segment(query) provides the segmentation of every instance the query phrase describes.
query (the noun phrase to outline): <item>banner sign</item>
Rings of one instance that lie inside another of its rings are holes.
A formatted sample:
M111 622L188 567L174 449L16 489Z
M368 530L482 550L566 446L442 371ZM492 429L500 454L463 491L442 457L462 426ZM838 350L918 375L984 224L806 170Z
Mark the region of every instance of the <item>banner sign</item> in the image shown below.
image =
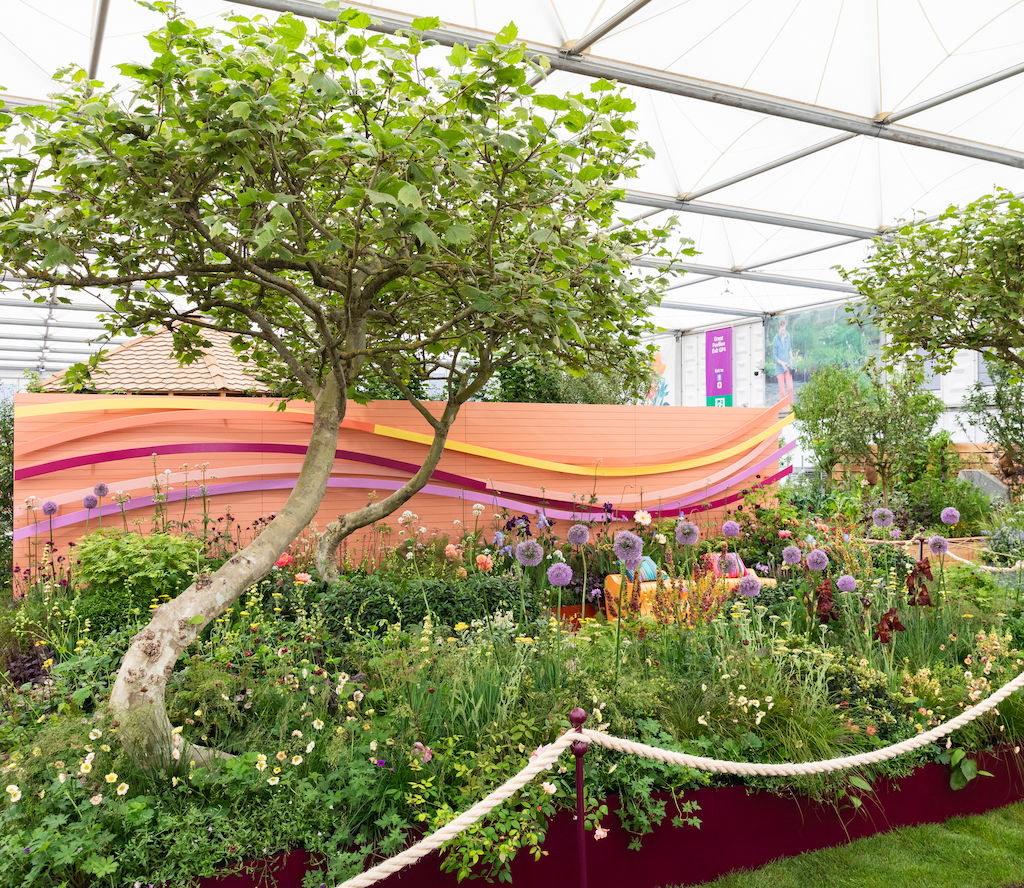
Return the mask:
M706 332L706 406L725 407L732 406L733 397L732 374L732 328L728 327Z

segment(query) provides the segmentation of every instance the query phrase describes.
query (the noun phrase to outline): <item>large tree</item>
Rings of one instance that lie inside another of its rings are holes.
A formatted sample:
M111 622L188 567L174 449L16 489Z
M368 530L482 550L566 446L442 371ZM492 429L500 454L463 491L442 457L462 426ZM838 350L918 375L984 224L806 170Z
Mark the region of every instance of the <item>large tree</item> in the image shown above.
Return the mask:
M909 222L875 243L874 252L862 268L840 271L866 298L869 314L889 336L883 350L889 357L932 358L938 371L950 370L957 349L979 350L1024 372L1024 202L1004 190L959 208L950 206L935 222Z
M526 81L534 71L511 26L473 51L457 45L443 63L422 35L438 21L418 20L404 36L366 35L367 15L349 10L311 33L302 21L286 14L274 22L231 17L230 31L214 32L173 15L150 39L154 61L120 66L129 89L104 88L79 70L64 72L67 90L52 108L37 107L0 121L8 151L0 160L0 270L36 288L98 289L112 294L111 334L172 325L176 349L185 362L199 357L207 328L231 331L236 349L276 382L283 396L310 399L315 410L309 447L294 489L276 517L251 545L158 610L127 652L110 700L132 732L124 739L141 756L166 756L174 737L164 707L164 686L180 653L251 584L261 578L317 512L333 466L338 430L361 374L378 373L412 402L435 433L419 471L390 496L332 521L319 557L328 574L340 539L401 507L432 475L460 405L477 394L499 367L541 353L580 373L611 369L629 379L647 373L649 357L637 344L661 287L630 269L632 259L656 249L667 232L628 224L610 231L622 178L632 176L650 150L633 138L632 103L607 81L596 81L587 95L537 95ZM416 398L414 382L439 372L447 379L444 403L430 407ZM212 753L193 747L187 755L200 760Z

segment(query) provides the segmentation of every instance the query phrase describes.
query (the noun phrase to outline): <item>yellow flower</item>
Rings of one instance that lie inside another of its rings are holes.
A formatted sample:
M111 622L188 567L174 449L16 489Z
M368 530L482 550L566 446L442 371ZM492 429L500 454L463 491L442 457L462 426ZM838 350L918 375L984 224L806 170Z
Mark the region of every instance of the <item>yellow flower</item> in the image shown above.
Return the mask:
M87 774L91 772L92 768L92 763L86 761L80 764L80 773Z
M123 781L117 788L116 792L118 796L123 796L127 793L129 789L129 785Z
M300 765L303 761L303 757L300 755L294 755L290 763L294 766Z
M273 786L278 784L281 778L274 776L267 780L269 785Z
M267 768L267 764L265 760L257 761L255 766L258 771L262 772Z
M462 631L469 628L468 624L464 622L460 622L454 625L454 631Z
M106 775L105 779L107 783L112 783L116 782L118 776L115 772L111 772Z

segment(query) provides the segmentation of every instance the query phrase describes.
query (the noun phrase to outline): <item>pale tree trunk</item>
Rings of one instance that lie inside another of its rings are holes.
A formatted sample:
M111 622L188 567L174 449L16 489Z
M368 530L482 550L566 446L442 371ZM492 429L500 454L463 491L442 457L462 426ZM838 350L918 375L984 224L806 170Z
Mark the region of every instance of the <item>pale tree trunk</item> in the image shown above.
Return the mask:
M424 487L435 469L443 453L448 434L457 414L461 401L449 399L440 419L434 421L434 438L420 469L404 484L388 497L342 516L336 521L329 523L318 543L316 553L316 563L318 572L322 578L330 582L336 582L339 577L336 554L339 545L350 534L391 514L403 505L416 493Z
M309 446L294 489L277 515L252 543L236 554L212 575L201 575L192 586L154 611L149 625L134 637L121 666L110 699L111 712L118 721L121 739L129 754L145 767L155 770L177 759L201 764L219 755L216 751L183 744L179 735L174 735L165 708L165 687L180 654L194 641L203 628L227 609L253 584L268 574L281 554L313 519L323 499L334 464L339 429L344 413L344 395L333 372L325 381L315 401L314 418Z

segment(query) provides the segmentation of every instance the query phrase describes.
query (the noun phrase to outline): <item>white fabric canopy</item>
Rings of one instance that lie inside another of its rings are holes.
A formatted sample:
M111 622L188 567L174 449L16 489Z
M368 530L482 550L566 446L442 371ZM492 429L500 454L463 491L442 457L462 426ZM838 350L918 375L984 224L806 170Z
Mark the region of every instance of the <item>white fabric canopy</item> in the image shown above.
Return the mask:
M658 153L629 187L624 217L677 210L680 236L691 238L701 253L655 313L658 323L672 330L722 324L753 313L775 313L847 297L848 289L832 266L854 266L864 261L872 236L913 215L929 216L1002 187L1024 192L1024 59L1024 3L986 0L966 4L941 0L636 0L521 0L512 6L489 0L390 0L357 4L380 18L382 28L394 28L420 15L438 15L446 26L434 35L446 43L484 38L514 20L522 40L553 63L538 89L558 93L585 89L591 76L618 77L636 103L641 134ZM116 63L149 58L144 35L159 25L159 17L129 0L9 0L0 33L0 80L11 103L42 99L54 89L51 72L69 63L90 67L98 24L105 18L96 71L100 79L117 82ZM56 351L94 335L90 312L12 306L16 292L0 298L0 379L21 375L20 367L58 370L77 356ZM228 12L274 15L274 9L324 16L323 6L307 0L178 0L188 17L209 25ZM829 146L745 178L741 176L824 143ZM588 44L582 56L570 50L581 41Z

